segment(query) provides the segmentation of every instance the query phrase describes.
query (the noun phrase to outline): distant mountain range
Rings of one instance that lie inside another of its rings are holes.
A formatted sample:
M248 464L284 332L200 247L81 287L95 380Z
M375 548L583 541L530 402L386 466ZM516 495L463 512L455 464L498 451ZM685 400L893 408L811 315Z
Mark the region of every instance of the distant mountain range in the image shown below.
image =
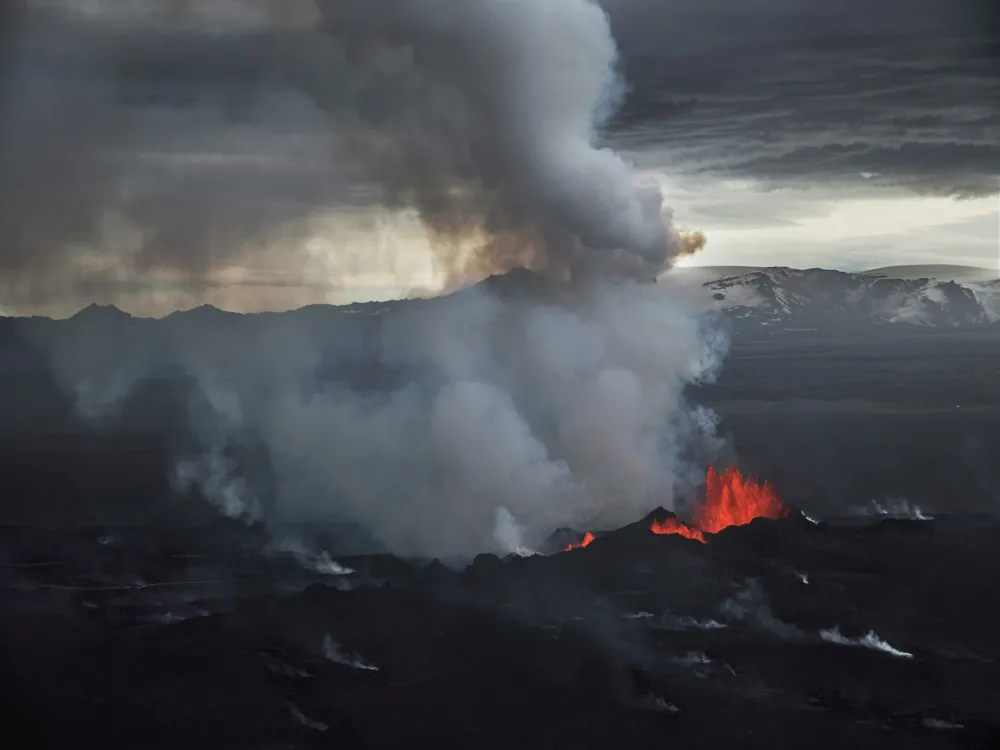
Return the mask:
M1000 321L1000 284L995 273L985 269L956 266L902 266L852 273L817 268L803 270L790 268L710 267L679 269L680 274L696 279L711 294L719 306L747 326L804 327L827 328L901 324L940 327L989 325Z
M958 265L938 264L925 264L923 265L903 265L883 267L864 271L865 275L879 275L903 279L914 279L927 278L942 281L971 282L983 282L996 281L1000 276L1000 269Z
M961 266L899 266L859 272L779 267L697 267L674 269L673 276L700 286L720 310L732 316L740 328L767 330L802 328L831 329L897 325L927 327L1000 325L1000 282L990 270ZM240 320L255 319L264 324L323 331L329 334L351 330L353 336L368 326L363 321L375 324L380 314L410 306L434 305L434 299L360 303L341 306L313 305L285 313L237 314L206 305L157 319L136 318L112 306L90 305L57 328L74 329L114 330L182 335L193 329L232 330L234 336L247 329ZM545 296L554 293L561 285L539 279L524 271L481 282L501 295ZM17 319L0 317L0 337L25 332L25 328L50 327L46 318Z

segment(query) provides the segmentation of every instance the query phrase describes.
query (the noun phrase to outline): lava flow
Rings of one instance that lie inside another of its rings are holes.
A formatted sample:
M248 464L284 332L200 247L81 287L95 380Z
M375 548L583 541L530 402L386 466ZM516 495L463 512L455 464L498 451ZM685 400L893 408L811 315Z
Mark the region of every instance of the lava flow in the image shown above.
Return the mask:
M588 531L585 535L583 539L580 543L576 544L571 543L567 546L565 551L571 551L571 550L585 547L595 540L594 534Z
M660 521L654 521L651 527L651 531L655 534L661 535L672 534L678 534L690 539L695 539L705 544L705 539L703 534L700 530L691 527L676 518L671 517Z

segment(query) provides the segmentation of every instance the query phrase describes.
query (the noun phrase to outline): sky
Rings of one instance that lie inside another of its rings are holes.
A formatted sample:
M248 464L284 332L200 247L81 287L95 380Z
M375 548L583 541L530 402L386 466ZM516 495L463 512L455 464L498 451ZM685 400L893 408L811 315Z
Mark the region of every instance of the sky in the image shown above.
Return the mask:
M634 68L657 80L645 84L633 110L611 138L646 168L664 174L671 202L681 217L707 231L709 246L690 262L704 264L820 266L852 270L901 264L945 263L997 267L1000 257L1000 67L996 54L996 19L986 3L845 2L820 19L816 3L750 1L732 21L732 32L694 41L703 52L704 74L688 75L700 54L683 49L664 52L655 39L670 25L670 10L661 10L662 27L647 3L633 3L637 26L620 34L624 48L633 50ZM712 26L693 10L684 24ZM705 17L731 4L704 3Z
M344 127L330 112L358 86L336 72L355 69L316 27L320 17L313 0L8 0L0 10L0 309L9 313L70 314L93 300L141 313L160 314L206 302L230 309L283 309L304 304L435 293L442 285L440 237L393 188L379 160L358 166L357 152L388 153L417 172L427 160L408 161L391 128L374 134ZM900 264L946 263L998 267L1000 247L1000 29L988 0L841 0L604 0L625 86L614 89L594 139L634 165L640 177L659 184L679 226L706 233L707 246L682 264L816 266L854 270ZM409 110L385 100L360 101L368 119L405 118ZM372 174L383 191L372 200ZM406 96L439 94L399 89Z

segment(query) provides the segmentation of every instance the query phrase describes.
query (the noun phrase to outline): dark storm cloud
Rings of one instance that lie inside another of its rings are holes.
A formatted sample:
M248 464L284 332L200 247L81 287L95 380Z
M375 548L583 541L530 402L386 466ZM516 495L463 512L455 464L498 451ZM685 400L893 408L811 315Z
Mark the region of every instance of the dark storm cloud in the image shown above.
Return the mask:
M996 20L989 3L883 0L822 3L805 0L750 0L746 2L681 2L656 5L640 0L608 0L634 92L609 136L637 152L648 167L669 162L672 171L706 172L802 185L823 181L859 181L860 173L877 174L880 183L907 186L915 191L964 197L996 193L1000 165L1000 84Z
M124 31L85 20L36 13L25 16L21 32L8 38L3 74L0 217L5 236L0 271L37 289L37 275L59 276L67 264L94 252L94 273L100 274L101 245L122 245L121 236L107 236L109 215L120 214L136 225L141 235L128 259L137 272L156 267L180 268L195 274L263 249L291 227L289 222L346 199L346 184L336 168L338 146L319 110L304 94L278 82L275 60L283 40L270 30L205 45L199 38L142 29Z
M942 143L905 142L895 147L862 142L812 146L803 145L773 156L764 154L744 161L734 160L726 166L730 171L776 181L800 178L804 175L825 175L832 178L855 179L862 174L874 184L888 184L908 187L920 192L958 197L973 197L995 193L1000 189L995 174L1000 174L1000 148L984 144L946 142Z

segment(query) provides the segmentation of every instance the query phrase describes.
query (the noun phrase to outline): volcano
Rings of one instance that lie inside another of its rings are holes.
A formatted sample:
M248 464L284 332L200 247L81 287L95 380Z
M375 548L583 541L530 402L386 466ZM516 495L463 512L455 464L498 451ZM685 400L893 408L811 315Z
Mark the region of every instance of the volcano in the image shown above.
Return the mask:
M674 534L703 543L707 543L706 534L715 534L729 527L746 525L759 518L775 520L787 517L793 513L793 509L782 502L769 482L760 482L745 476L733 465L720 474L714 466L708 468L704 493L693 513L691 524L685 523L672 513L652 518L647 528L655 535L669 535ZM588 546L595 538L592 532L586 532L579 543L569 543L564 550L569 551Z

